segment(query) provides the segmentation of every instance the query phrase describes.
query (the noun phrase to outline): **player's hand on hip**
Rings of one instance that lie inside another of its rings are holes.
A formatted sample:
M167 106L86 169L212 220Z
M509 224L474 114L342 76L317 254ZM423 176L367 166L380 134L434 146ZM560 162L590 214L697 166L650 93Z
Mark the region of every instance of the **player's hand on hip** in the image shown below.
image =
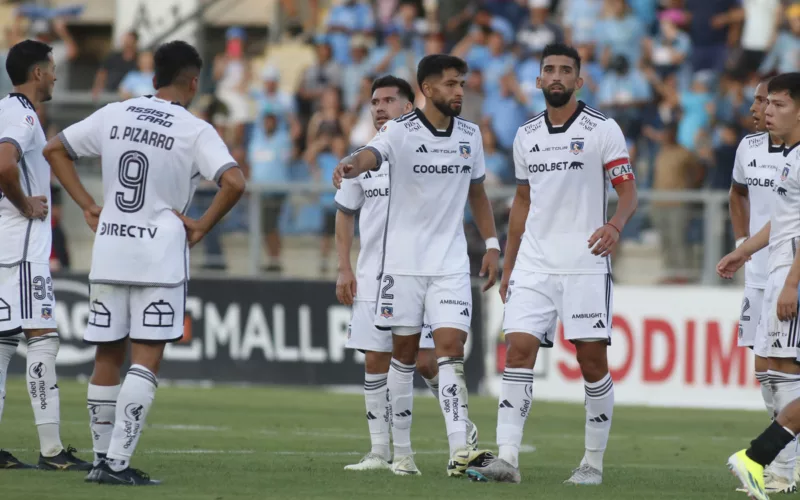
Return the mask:
M45 220L49 211L47 200L47 197L43 196L31 196L26 198L26 207L22 213L26 218L31 219Z
M777 316L780 321L790 321L797 317L798 311L798 289L795 287L785 285L782 290L778 298L777 307Z
M339 302L344 305L352 305L357 291L357 282L352 270L340 270L337 278L336 287L336 296Z
M620 235L616 228L610 224L606 224L595 231L589 239L588 242L588 248L590 248L593 255L597 255L603 257L610 255L619 240Z
M207 232L207 229L202 226L199 221L192 219L177 211L173 210L173 211L182 221L186 231L189 247L191 248L203 238Z
M341 186L342 180L346 178L352 178L354 173L354 168L352 164L346 163L339 163L336 167L333 174L333 184L338 190Z
M719 276L725 279L732 279L736 271L742 267L751 257L737 249L722 258L717 265L717 272Z
M508 292L509 281L509 277L506 275L504 275L501 281L499 289L499 293L502 301L505 305L506 301Z
M479 275L481 277L488 276L485 284L482 289L484 293L493 286L496 282L498 267L499 256L500 252L496 249L490 247L486 252L483 258L482 265Z
M97 205L93 205L84 210L84 217L87 223L94 233L95 231L96 233L99 222L99 218L103 208Z

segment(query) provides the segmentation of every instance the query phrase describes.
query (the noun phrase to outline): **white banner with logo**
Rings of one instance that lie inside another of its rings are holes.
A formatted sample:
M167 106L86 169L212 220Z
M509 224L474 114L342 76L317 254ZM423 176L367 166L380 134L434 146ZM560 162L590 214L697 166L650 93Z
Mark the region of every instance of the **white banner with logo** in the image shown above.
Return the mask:
M764 409L759 387L754 375L752 351L736 347L742 291L734 288L694 287L634 287L616 286L614 294L613 330L612 343L609 349L609 364L614 381L616 403L626 404L680 407L747 409ZM535 373L534 398L553 401L584 402L584 388L573 345L564 339L560 325L555 348L540 350ZM504 346L501 334L503 305L496 290L487 293L486 319L494 361L486 387L494 396L498 395L502 373Z
M196 47L201 27L200 19L193 19L193 14L199 9L201 2L197 0L116 0L116 13L114 29L114 36L115 46L119 48L123 35L130 31L136 31L139 36L139 47L144 48L164 35L169 34L161 41L182 40Z

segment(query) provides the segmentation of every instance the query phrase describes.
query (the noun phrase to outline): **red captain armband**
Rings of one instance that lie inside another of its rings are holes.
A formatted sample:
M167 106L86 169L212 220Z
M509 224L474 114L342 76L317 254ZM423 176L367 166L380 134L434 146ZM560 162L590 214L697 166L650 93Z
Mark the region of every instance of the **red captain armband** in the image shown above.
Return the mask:
M614 160L605 165L605 169L607 170L612 186L616 186L624 182L634 180L635 178L630 162L628 158L619 158L621 159Z

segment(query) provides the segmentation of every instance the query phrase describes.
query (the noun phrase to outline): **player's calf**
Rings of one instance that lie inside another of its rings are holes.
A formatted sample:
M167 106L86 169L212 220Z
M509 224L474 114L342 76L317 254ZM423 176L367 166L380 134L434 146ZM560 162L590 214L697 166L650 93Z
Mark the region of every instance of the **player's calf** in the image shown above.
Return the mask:
M90 424L90 429L93 441L94 461L93 465L97 466L106 456L114 426L117 400L120 390L120 371L125 359L127 340L97 345L94 370L87 389L87 408L89 412Z
M600 339L587 339L576 342L577 357L584 379L586 397L585 454L581 462L581 466L573 472L573 476L567 481L576 484L598 484L602 483L603 457L609 439L614 407L614 385L608 370L607 355L607 338Z

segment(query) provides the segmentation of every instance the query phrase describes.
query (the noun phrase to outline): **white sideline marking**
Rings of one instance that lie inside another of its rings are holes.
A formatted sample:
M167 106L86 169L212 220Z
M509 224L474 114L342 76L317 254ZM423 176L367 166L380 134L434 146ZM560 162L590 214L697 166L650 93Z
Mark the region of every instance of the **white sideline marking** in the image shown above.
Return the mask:
M324 457L327 456L359 456L365 453L362 451L333 451L329 452L280 450L276 451L236 450L180 449L143 449L138 453L147 454L182 455L205 454L234 455L256 454L263 455L296 456ZM424 450L416 451L415 454L426 455L439 455L448 456L449 450L443 449L441 450ZM520 448L520 453L531 453L537 449L533 446L523 444ZM32 452L37 451L32 449L12 448L6 450L13 453L28 452ZM78 453L93 453L93 449L79 449Z

